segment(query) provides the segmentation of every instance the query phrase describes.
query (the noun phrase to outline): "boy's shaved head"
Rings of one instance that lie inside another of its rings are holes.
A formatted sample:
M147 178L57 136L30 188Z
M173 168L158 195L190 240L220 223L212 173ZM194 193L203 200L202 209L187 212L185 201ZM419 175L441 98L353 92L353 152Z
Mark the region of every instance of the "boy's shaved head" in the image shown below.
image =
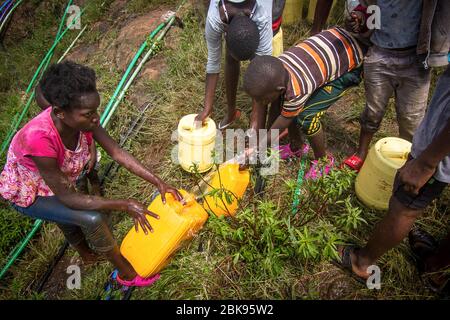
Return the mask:
M275 91L279 91L281 87L285 87L285 77L286 71L282 63L279 59L272 56L257 56L251 62L244 76L243 88L252 98L261 98Z
M260 40L260 34L257 26L255 22L245 15L238 15L233 17L230 23L225 37L227 48L231 54L232 57L239 61L249 60L254 56L259 44Z

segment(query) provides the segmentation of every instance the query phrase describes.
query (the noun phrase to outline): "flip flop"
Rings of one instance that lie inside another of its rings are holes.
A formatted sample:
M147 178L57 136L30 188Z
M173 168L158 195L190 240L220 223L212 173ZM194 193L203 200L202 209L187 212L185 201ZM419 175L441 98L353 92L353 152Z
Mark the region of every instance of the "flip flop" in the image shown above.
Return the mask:
M285 145L279 145L278 150L280 155L280 159L285 160L295 158L295 157L300 158L304 155L308 153L310 148L308 144L303 144L302 148L296 151L292 151L290 143Z
M415 228L410 231L408 235L408 239L411 250L418 265L417 265L420 273L424 272L425 266L424 261L426 257L435 252L438 246L438 242L427 232L419 228Z
M240 118L241 114L241 110L240 109L236 109L233 120L228 123L224 125L223 126L222 121L219 123L218 128L219 130L223 130L227 128L235 121Z
M340 261L335 259L331 260L331 263L345 272L354 279L360 283L366 285L367 280L359 276L353 272L350 254L355 251L360 249L360 247L353 245L347 245L349 246L344 246L342 252L343 254Z
M355 154L353 154L353 155L349 157L344 161L342 166L346 165L352 169L353 170L359 172L364 162L362 159Z
M135 286L136 287L145 287L150 286L160 278L160 274L157 274L153 276L146 278L144 278L138 275L133 279L131 280L124 280L120 278L118 274L117 273L116 280L119 284L120 284L124 286L131 287Z
M436 284L431 278L431 273L427 273L425 270L425 258L434 253L438 246L438 242L430 234L423 230L418 228L415 228L409 232L408 237L409 244L413 254L420 277L425 287L435 293L439 294L443 292L450 280L448 279L440 285Z

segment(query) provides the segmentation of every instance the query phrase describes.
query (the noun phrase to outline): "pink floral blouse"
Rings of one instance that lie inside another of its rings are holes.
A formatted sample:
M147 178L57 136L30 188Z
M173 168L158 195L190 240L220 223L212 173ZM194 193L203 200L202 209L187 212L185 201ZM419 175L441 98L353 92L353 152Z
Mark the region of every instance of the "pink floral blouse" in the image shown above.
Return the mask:
M65 147L53 122L51 115L52 108L49 107L25 125L22 129L17 132L12 141L8 152L6 164L0 176L0 195L5 199L21 207L29 207L35 200L36 196L52 196L54 194L44 181L40 174L38 169L30 156L37 156L55 158L62 172L69 178L70 182L74 183L90 159L90 153L89 146L93 143L92 132L80 132L78 144L75 151L70 150Z

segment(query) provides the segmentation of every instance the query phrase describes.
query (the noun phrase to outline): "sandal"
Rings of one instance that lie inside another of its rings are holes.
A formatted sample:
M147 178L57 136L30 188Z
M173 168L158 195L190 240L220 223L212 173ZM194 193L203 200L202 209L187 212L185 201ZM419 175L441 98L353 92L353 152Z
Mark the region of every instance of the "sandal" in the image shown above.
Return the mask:
M360 247L353 245L343 246L342 256L340 261L335 259L331 260L331 263L337 267L344 271L350 276L359 282L365 285L366 285L367 280L359 276L353 272L352 268L351 257L350 255L351 253L360 249Z
M444 289L446 289L449 279L448 279L439 285L434 281L432 279L433 272L426 272L425 263L425 259L430 255L434 253L438 246L438 243L430 234L423 230L418 228L415 228L409 232L408 236L409 244L413 254L420 277L425 287L433 292L438 294L443 293Z
M296 151L292 151L290 143L285 145L280 145L278 148L280 159L285 160L297 157L297 158L301 158L301 157L309 152L309 148L310 148L308 144L303 144L302 148Z
M160 274L157 274L153 276L146 278L144 278L138 275L133 279L131 280L124 280L120 278L118 274L117 273L116 280L119 284L120 284L124 286L131 287L145 287L150 286L156 281L160 278Z
M319 160L313 160L311 164L311 166L307 173L305 175L305 179L308 180L316 180L323 176L328 175L334 166L335 160L333 156L329 155L327 155L327 163L324 167L320 168Z
M359 172L364 162L362 159L355 154L353 154L353 155L349 157L344 161L342 166L346 165L356 172Z
M241 111L240 109L236 109L233 119L233 120L226 124L222 124L222 120L219 124L218 127L219 130L223 130L227 128L234 122L239 119L241 115Z
M424 262L426 258L435 251L438 246L438 243L430 234L423 230L418 228L415 228L409 232L408 236L409 244L418 268L420 274L425 273L425 264Z

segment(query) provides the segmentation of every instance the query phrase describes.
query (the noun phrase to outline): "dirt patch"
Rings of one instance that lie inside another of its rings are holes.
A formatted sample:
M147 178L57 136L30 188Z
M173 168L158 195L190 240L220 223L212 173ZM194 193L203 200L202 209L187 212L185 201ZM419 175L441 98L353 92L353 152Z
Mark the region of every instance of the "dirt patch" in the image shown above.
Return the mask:
M81 274L83 274L84 268L81 263L81 259L76 259L66 254L61 259L56 265L44 286L42 290L45 294L47 299L51 300L62 299L68 291L67 284L67 279L71 275L67 273L67 268L71 265L76 265L80 266Z

